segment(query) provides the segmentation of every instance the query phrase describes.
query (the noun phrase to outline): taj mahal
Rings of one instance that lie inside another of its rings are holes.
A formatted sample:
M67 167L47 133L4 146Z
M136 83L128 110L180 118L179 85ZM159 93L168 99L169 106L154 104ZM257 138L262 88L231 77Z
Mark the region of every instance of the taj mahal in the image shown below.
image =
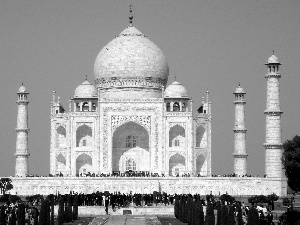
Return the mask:
M266 63L267 71L265 77L267 81L267 103L265 112L266 120L266 142L261 144L265 147L265 177L247 177L247 161L245 111L245 90L239 85L234 92L235 121L233 132L235 147L233 151L233 171L236 177L211 177L211 137L212 109L208 90L200 105L193 105L193 100L184 86L176 79L168 85L169 71L167 60L160 48L133 26L131 13L130 12L129 25L100 51L94 63L94 85L86 79L76 88L68 106L63 106L54 90L51 105L50 172L54 177L28 177L29 152L28 145L28 92L24 85L19 88L17 104L18 105L15 177L12 177L14 188L11 192L21 194L49 194L57 192L68 193L72 191L88 193L107 190L112 191L146 193L160 190L169 193L183 193L249 195L269 194L274 193L280 196L285 196L287 192L287 184L281 164L282 147L281 138L281 110L279 100L279 68L280 64L278 58L273 54ZM136 177L120 176L129 172L141 172L146 176Z

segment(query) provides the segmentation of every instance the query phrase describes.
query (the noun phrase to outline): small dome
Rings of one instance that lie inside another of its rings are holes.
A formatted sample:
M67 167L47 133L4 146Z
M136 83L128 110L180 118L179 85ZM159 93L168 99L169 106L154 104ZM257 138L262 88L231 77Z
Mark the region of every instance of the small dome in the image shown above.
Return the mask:
M176 81L175 81L165 89L164 96L166 98L188 98L188 95L186 89L183 85Z
M245 93L242 87L240 86L238 88L237 87L235 92L236 94L239 93Z
M97 97L97 91L95 87L90 83L86 80L83 83L76 88L74 96L76 98L93 98Z
M268 64L271 63L279 63L279 61L277 57L273 54L268 60Z
M18 93L27 93L27 91L26 87L22 84L22 86L18 89Z

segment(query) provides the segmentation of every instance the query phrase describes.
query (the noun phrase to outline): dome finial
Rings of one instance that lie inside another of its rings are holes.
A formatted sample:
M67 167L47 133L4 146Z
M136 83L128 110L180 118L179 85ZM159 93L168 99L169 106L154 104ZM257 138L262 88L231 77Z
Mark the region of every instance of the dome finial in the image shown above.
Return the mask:
M207 89L206 93L207 103L209 102L209 90Z
M177 81L177 78L175 73L175 81Z
M22 85L23 87L23 83L22 81Z
M129 13L130 11L129 22L129 26L132 27L132 22L133 18L132 13L132 3L130 3L130 8Z
M274 54L274 49L273 51L273 56Z
M87 74L85 80L87 81Z
M240 86L240 81L239 83L239 88Z

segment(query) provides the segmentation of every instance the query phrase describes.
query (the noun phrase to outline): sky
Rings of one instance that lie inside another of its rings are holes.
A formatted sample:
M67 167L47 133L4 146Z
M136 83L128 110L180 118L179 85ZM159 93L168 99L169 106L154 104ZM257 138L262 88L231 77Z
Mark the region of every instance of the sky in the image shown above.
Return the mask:
M29 92L29 170L31 174L49 175L50 133L50 104L54 88L63 105L68 109L68 101L74 94L76 87L82 83L87 75L90 82L94 84L93 67L97 55L103 47L128 26L129 4L133 3L133 25L143 33L163 51L167 59L170 71L168 84L173 83L175 75L178 81L184 85L193 101L194 111L200 106L201 98L209 90L209 99L212 103L212 174L233 174L234 128L234 97L233 93L240 82L246 93L246 138L248 174L264 176L265 151L263 145L265 137L266 80L264 76L268 70L265 65L273 50L281 63L280 96L282 114L282 138L283 142L300 134L300 75L300 0L294 0L224 0L203 1L193 0L186 1L178 0L130 0L119 1L89 0L23 0L1 0L0 15L0 91L1 106L0 115L0 176L14 176L16 141L17 97L16 92L23 82Z

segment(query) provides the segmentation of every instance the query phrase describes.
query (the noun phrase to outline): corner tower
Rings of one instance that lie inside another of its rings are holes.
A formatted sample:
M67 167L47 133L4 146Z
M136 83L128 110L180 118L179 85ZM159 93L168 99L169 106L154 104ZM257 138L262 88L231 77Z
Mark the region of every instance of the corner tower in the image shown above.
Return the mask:
M234 160L234 173L240 176L245 175L247 170L247 163L246 142L246 131L247 131L245 127L245 105L246 103L244 99L244 95L246 94L239 84L239 86L234 93L235 97L235 102L234 100L235 108L235 118L234 137L235 138L234 145L234 154L233 152Z
M27 107L29 102L27 98L29 92L27 92L26 87L22 85L17 92L18 98L17 102L18 106L17 125L16 130L17 134L16 147L16 151L15 155L16 159L15 172L15 176L24 176L28 175L29 172L28 167L28 158L30 154L28 152L28 130L29 132L28 125L28 107Z
M281 65L277 57L273 54L265 65L267 65L267 73L265 76L267 79L267 91L266 110L263 112L266 116L266 139L264 145L266 151L265 162L265 175L268 177L282 177L282 165L281 161L282 153L281 130L281 116L282 112L280 108L280 95L279 78L282 76L279 72L279 65Z

